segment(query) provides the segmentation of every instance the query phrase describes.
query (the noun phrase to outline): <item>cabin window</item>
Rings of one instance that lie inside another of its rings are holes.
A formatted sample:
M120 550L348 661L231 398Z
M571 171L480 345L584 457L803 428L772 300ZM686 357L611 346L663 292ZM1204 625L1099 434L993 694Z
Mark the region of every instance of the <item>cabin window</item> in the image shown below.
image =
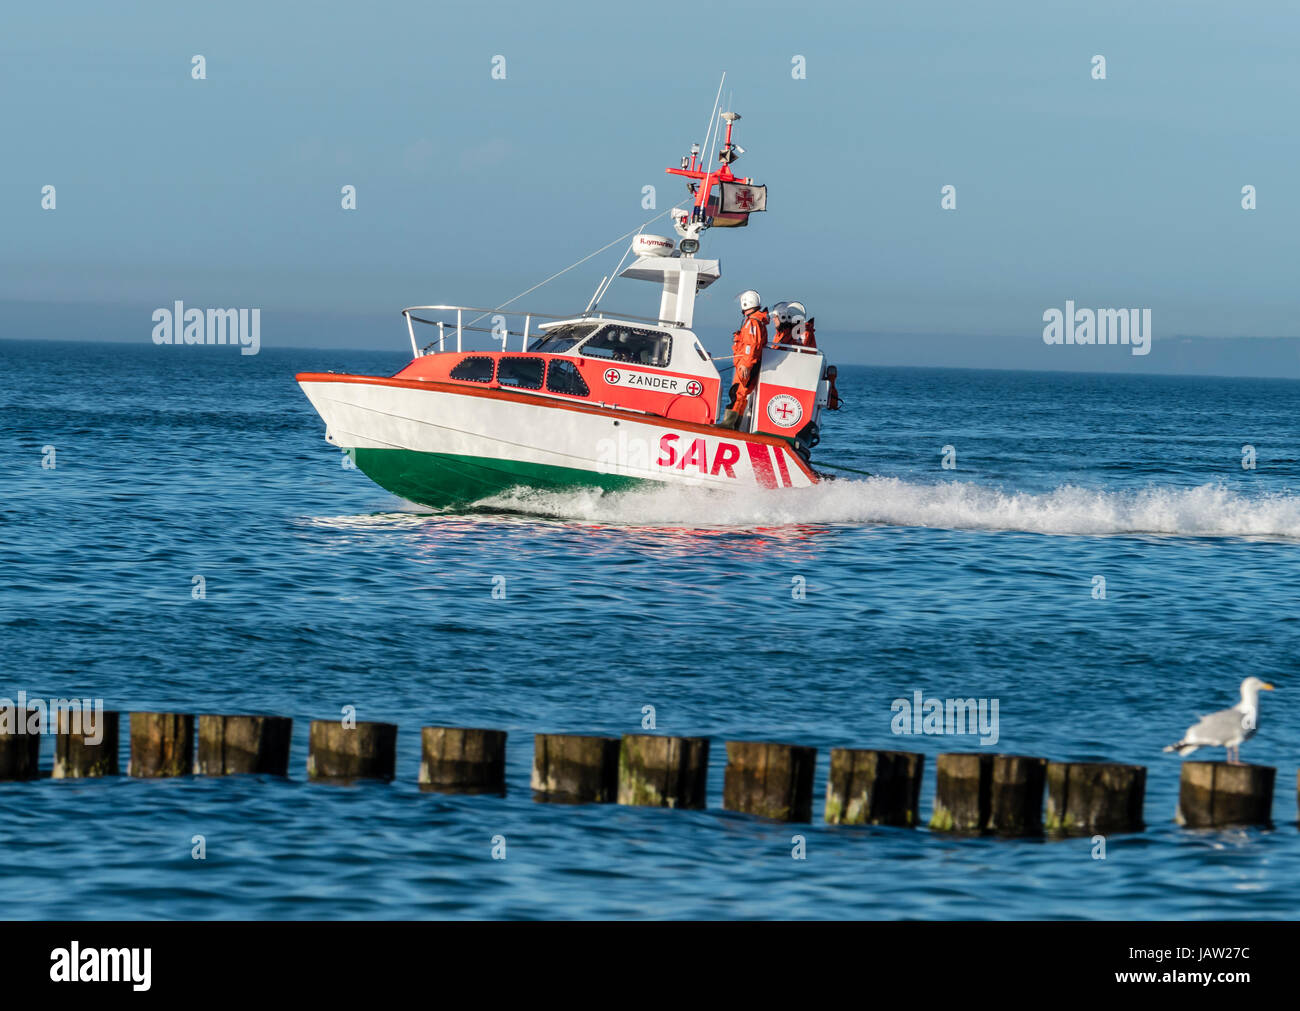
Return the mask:
M560 359L555 359L550 362L548 369L546 385L549 392L585 397L589 395L589 388L574 362Z
M671 336L665 333L616 325L609 325L602 329L582 346L581 355L634 364L666 367L670 361Z
M566 352L591 333L593 326L589 323L562 324L548 330L541 336L535 339L528 350L535 353L543 352L557 354Z
M450 372L450 378L455 380L484 383L490 383L493 376L494 361L491 356L469 356L461 360Z
M535 390L541 389L545 363L543 358L504 356L498 360L497 373L497 380L500 386Z

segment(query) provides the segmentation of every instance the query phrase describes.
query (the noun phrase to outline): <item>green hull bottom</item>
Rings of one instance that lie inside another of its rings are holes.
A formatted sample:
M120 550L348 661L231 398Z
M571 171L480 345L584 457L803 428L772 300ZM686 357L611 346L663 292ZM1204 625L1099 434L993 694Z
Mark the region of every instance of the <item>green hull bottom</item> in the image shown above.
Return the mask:
M599 473L578 469L506 460L395 449L359 448L353 451L356 466L373 481L386 490L418 504L439 508L468 504L518 488L552 491L593 488L609 491L625 490L651 483L642 479Z

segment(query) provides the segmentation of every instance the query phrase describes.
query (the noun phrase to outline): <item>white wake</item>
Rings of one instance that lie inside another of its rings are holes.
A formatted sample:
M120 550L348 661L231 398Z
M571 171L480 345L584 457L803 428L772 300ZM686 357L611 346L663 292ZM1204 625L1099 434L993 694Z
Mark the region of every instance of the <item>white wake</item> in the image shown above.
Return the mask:
M517 491L480 502L478 507L589 523L683 528L769 527L796 524L828 525L839 524L1015 531L1064 535L1155 534L1202 537L1248 537L1300 539L1300 496L1286 493L1245 494L1220 484L1186 488L1152 486L1138 490L1098 490L1065 485L1044 493L1003 490L960 481L918 483L892 478L831 481L808 489L764 490L724 493L702 489L666 487L613 493L586 490L558 493Z

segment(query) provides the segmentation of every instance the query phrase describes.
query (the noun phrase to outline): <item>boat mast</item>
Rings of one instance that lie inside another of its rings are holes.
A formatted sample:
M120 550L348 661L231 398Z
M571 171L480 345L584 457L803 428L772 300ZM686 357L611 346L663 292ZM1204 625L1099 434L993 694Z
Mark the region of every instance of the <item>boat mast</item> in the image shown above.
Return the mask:
M732 111L723 111L719 117L727 124L717 166L710 166L699 145L693 144L689 154L681 159L680 167L668 167L665 172L686 178L692 200L690 208L676 207L669 213L680 240L671 256L642 255L618 276L653 281L662 284L660 320L688 328L692 326L697 292L718 279L720 272L718 260L697 259L702 232L711 227L742 227L747 225L750 214L765 210L766 187L754 184L753 179L735 176L731 166L745 151L733 141L733 127L742 116ZM704 142L706 152L718 121L712 120Z

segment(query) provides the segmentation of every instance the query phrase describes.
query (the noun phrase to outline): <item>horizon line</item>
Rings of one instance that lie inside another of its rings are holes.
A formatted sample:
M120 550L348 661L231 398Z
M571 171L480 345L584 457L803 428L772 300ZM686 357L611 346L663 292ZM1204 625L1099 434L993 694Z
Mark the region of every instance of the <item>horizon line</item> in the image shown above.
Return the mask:
M1077 375L1128 378L1199 378L1233 380L1261 380L1300 383L1300 376L1226 375L1215 373L1189 372L1176 373L1162 372L1104 371L1058 368L1002 367L961 365L891 365L863 362L852 362L840 367L897 370L935 370ZM94 339L60 337L26 338L0 336L0 342L21 343L67 343L92 345L120 344L138 347L161 347L149 341L142 342L125 339ZM398 349L367 348L344 346L292 345L276 347L263 345L265 351L287 351L348 352L383 354L405 353ZM1262 339L1295 340L1299 338L1187 338L1192 339ZM189 347L214 348L220 345L197 344L180 346ZM474 348L461 353L474 353Z

